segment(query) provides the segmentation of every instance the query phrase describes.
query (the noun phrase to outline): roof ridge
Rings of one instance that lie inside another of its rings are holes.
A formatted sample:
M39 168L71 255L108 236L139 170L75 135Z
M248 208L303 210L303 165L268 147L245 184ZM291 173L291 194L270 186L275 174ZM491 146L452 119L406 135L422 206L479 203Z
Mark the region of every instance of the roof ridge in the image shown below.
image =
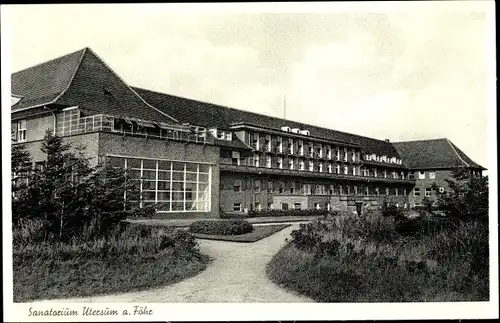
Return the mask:
M88 48L89 47L85 47L82 49L80 49L70 53L66 54L50 59L22 69L22 70L17 71L12 73L11 76L22 72L26 70L34 68L44 64L46 64L61 58L75 54L81 51L85 52Z
M89 52L92 54L102 63L130 90L143 102L148 106L156 111L169 118L175 122L179 123L180 122L176 119L167 114L160 110L150 104L143 98L126 82L103 60L100 56L95 53L92 49L88 48Z
M449 139L446 138L446 140L450 146L453 150L456 155L467 167L471 167L470 164L465 161L458 153L454 146Z
M365 136L343 131L338 130L315 125L306 124L302 122L293 120L287 120L277 117L267 115L250 111L225 106L215 103L194 99L172 94L157 91L143 88L139 87L132 87L141 90L164 95L168 95L174 97L188 100L204 104L208 104L226 109L241 111L264 117L278 119L284 121L290 121L296 123L302 124L306 126L312 126L318 128L322 130L333 131L340 133L354 136L377 141L379 142L392 144L392 142L387 142L386 140Z
M441 138L437 138L425 139L409 140L403 141L399 141L391 142L395 144L404 143L418 142L427 141L436 141L447 140L447 138L443 138L445 137Z

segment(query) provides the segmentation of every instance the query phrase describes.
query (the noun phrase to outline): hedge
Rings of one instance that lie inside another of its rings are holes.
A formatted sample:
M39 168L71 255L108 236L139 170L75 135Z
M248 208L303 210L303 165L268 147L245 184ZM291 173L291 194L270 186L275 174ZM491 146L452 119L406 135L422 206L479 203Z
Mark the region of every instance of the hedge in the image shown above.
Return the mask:
M205 234L212 235L239 235L251 232L253 231L253 225L248 222L248 221L240 219L231 219L229 220L201 220L193 222L190 227L190 232L195 233Z

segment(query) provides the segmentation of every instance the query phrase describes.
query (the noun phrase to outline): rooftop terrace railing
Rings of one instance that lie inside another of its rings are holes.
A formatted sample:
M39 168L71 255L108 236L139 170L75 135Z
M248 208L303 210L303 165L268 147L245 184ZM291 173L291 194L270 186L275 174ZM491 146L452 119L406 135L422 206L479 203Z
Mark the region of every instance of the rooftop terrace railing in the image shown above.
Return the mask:
M99 131L122 134L123 135L140 136L148 138L191 142L195 143L214 144L214 138L206 132L194 132L187 128L180 131L178 127L165 125L159 125L156 123L134 120L120 121L130 125L127 127L117 127L115 123L119 120L126 120L103 114L99 114L90 116L59 121L57 125L57 134L65 136Z
M373 181L391 183L401 183L414 184L415 180L407 178L403 179L399 178L389 178L368 176L340 174L336 173L320 172L304 171L287 169L273 168L251 166L243 165L225 164L220 163L220 171L226 171L250 173L276 175L292 176L305 177L326 178L344 180L349 180L369 182Z

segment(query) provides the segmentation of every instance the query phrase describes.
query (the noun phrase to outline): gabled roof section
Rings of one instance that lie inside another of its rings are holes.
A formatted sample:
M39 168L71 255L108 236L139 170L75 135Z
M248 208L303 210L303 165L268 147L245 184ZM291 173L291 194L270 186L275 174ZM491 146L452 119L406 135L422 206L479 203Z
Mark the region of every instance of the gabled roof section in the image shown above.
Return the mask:
M23 98L16 103L12 107L12 111L24 109L51 103L69 87L82 59L86 49L83 49L49 61L48 61L12 74L11 79L11 87L12 95Z
M232 124L243 122L260 125L266 127L280 130L283 125L310 131L311 136L323 138L328 140L345 142L360 146L367 153L373 153L394 157L399 157L399 154L390 142L314 126L298 122L264 115L199 101L153 91L139 88L134 88L136 92L144 98L149 103L180 121L209 128L214 127L229 130Z
M89 47L79 51L21 71L12 75L12 90L13 94L24 97L11 108L13 112L37 107L41 105L56 104L62 106L78 106L82 109L96 114L101 113L121 117L128 117L174 124L178 124L177 120L149 104L128 85L101 59Z
M414 169L447 169L455 167L467 167L485 170L485 168L474 162L449 140L445 138L437 139L399 142L393 143L398 152L409 168Z

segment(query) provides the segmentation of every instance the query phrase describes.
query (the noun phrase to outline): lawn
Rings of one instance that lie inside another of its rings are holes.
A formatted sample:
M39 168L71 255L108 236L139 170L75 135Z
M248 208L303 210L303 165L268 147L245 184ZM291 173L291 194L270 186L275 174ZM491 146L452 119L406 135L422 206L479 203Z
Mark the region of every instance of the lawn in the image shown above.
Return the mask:
M290 224L281 224L277 225L270 225L254 226L252 232L247 233L239 235L214 235L195 233L191 234L196 238L203 239L224 241L239 242L249 243L258 241L271 235L284 229L285 228L290 226Z
M425 302L448 301L487 301L489 297L488 244L488 223L477 221L459 223L454 227L427 222L406 224L403 229L392 218L373 215L365 217L344 216L303 225L292 233L292 240L272 258L266 269L268 277L278 285L308 296L319 302Z
M209 258L199 253L193 237L183 230L175 232L164 229L151 228L140 229L135 232L127 231L116 237L109 239L101 239L94 241L68 244L58 243L33 243L14 246L13 257L14 302L26 302L39 299L50 299L82 297L150 289L175 283L197 274L205 269Z

